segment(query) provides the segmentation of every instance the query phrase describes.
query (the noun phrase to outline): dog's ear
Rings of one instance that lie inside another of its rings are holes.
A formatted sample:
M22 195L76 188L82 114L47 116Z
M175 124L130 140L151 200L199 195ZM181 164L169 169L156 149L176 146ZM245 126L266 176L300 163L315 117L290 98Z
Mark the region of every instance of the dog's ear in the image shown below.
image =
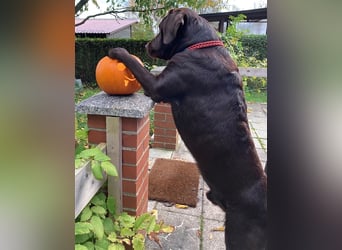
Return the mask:
M170 12L165 21L166 21L163 26L164 30L163 39L163 44L168 44L172 42L176 37L178 31L181 26L184 25L184 18L185 14L182 12L174 13L176 12Z

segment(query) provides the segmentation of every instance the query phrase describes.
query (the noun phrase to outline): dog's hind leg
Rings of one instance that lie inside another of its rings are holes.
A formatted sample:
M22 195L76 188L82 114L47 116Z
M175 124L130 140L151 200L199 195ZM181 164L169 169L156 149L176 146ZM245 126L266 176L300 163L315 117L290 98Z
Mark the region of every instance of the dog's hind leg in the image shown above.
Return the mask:
M226 248L229 250L265 250L267 241L266 236L265 227L262 222L255 218L251 218L243 211L237 209L235 210L230 210L226 212L225 233L225 238Z

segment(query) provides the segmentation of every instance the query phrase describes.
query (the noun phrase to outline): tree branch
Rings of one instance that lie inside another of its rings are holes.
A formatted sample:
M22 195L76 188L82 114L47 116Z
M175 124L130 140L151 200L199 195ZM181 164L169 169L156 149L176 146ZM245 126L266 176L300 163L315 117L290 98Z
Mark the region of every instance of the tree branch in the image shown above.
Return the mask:
M75 14L79 12L81 10L83 6L89 2L89 0L80 0L75 7Z
M164 9L164 7L159 7L161 8L157 8L146 10L142 10L131 8L126 8L119 10L112 10L101 13L96 14L88 16L78 23L75 24L75 26L78 26L84 24L88 19L99 16L110 14L116 15L120 13L131 12L143 13L145 12L156 11ZM89 0L85 0L87 1Z

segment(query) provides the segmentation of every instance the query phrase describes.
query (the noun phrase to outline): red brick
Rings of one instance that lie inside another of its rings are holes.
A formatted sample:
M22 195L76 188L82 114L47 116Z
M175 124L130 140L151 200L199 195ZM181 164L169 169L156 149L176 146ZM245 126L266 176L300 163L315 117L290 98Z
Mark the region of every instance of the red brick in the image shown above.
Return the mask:
M123 165L122 168L122 177L125 178L133 179L137 178L138 174L138 168L135 166L131 166Z
M154 139L156 142L160 142L164 143L162 142L168 143L175 144L177 140L176 141L176 137L171 137L161 136L155 135Z
M163 121L167 120L166 119L166 114L164 113L154 113L154 121L158 120Z
M136 197L128 196L123 194L123 208L131 208L136 209L137 207L137 202L138 198Z
M141 126L145 123L148 118L149 120L149 115L147 115L143 118L122 118L122 131L138 131Z
M166 129L165 132L165 136L174 137L176 137L178 132L177 129Z
M165 120L170 122L174 122L173 115L171 114L165 114Z
M152 148L164 148L164 143L159 142L155 142L155 140L152 145Z
M99 128L106 129L106 116L100 115L92 115L88 114L87 117L87 123L89 128Z
M123 192L128 193L136 194L138 190L139 186L139 185L138 181L132 180L122 180L122 188Z
M155 105L154 110L155 112L160 113L172 113L171 106L170 104L160 103L159 103Z
M122 131L137 131L138 127L138 119L132 118L122 118Z
M166 136L164 135L166 135L166 131L168 131L164 128L155 127L154 130L154 135Z
M139 161L137 163L131 164L123 164L122 169L122 176L123 178L132 179L136 179L140 174L143 169L146 168L148 169L148 161L149 155L149 151L147 148L143 154Z
M122 146L124 147L128 147L137 148L138 146L138 135L134 134L130 135L131 134L122 134Z
M144 168L143 170L136 179L127 180L127 179L122 180L123 192L127 193L136 194L144 187L146 181L144 180L147 179L148 179L148 168Z
M176 144L173 144L165 143L164 146L165 149L169 149L172 150L176 149Z
M138 215L138 216L142 214L147 212L148 206L148 191L144 193L142 198L141 199L141 200L136 210L136 215Z
M137 174L139 175L141 171L145 166L145 164L148 164L149 154L149 148L147 149L143 152L143 154L139 160L138 159L137 166Z
M104 131L93 130L89 130L88 133L88 142L92 144L98 144L102 142L106 142L106 132Z
M139 146L135 151L135 149L131 150L125 149L122 150L122 162L125 164L136 164L141 158L146 150L147 149L149 148L149 140L144 140Z
M154 124L155 128L166 128L175 129L176 127L174 122L172 121L154 121Z
M135 164L137 161L137 152L136 150L130 151L132 150L122 150L122 161L124 165L126 163L131 164Z
M146 139L146 135L148 138L147 137L148 142L150 138L149 131L150 127L150 123L148 122L146 123L145 124L143 127L141 127L140 131L139 129L138 137L138 141L141 142L141 141ZM139 146L139 143L138 144Z

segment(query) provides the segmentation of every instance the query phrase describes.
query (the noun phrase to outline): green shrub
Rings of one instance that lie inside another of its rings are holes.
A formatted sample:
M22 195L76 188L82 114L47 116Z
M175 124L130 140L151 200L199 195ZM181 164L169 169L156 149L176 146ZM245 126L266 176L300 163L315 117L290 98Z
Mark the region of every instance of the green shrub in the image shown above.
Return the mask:
M241 45L242 43L244 53L246 57L254 57L259 60L263 60L263 59L267 58L267 36L265 35L243 35L241 38Z
M83 84L84 84L88 87L96 87L95 73L96 65L101 58L107 55L110 48L118 47L122 47L128 50L132 54L136 55L143 61L146 68L151 69L153 65L163 66L167 63L163 60L153 59L148 56L145 50L145 46L148 41L146 40L124 39L91 38L76 38L75 43L75 79L81 79ZM245 56L254 57L259 60L266 58L266 47L267 45L266 36L258 35L242 35L240 41L235 41L236 44L233 43L234 46L240 49L242 48ZM234 35L226 38L229 39L233 39Z
M131 246L132 249L137 250L143 250L145 245L145 239L147 235L153 234L156 243L159 244L158 234L165 233L172 233L175 229L173 226L167 225L162 221L157 222L156 214L152 213L145 213L137 217L129 215L125 212L116 215L116 201L112 196L108 196L103 192L100 191L92 198L88 205L84 208L79 216L75 220L75 250L100 249L120 249L124 250L126 246Z

